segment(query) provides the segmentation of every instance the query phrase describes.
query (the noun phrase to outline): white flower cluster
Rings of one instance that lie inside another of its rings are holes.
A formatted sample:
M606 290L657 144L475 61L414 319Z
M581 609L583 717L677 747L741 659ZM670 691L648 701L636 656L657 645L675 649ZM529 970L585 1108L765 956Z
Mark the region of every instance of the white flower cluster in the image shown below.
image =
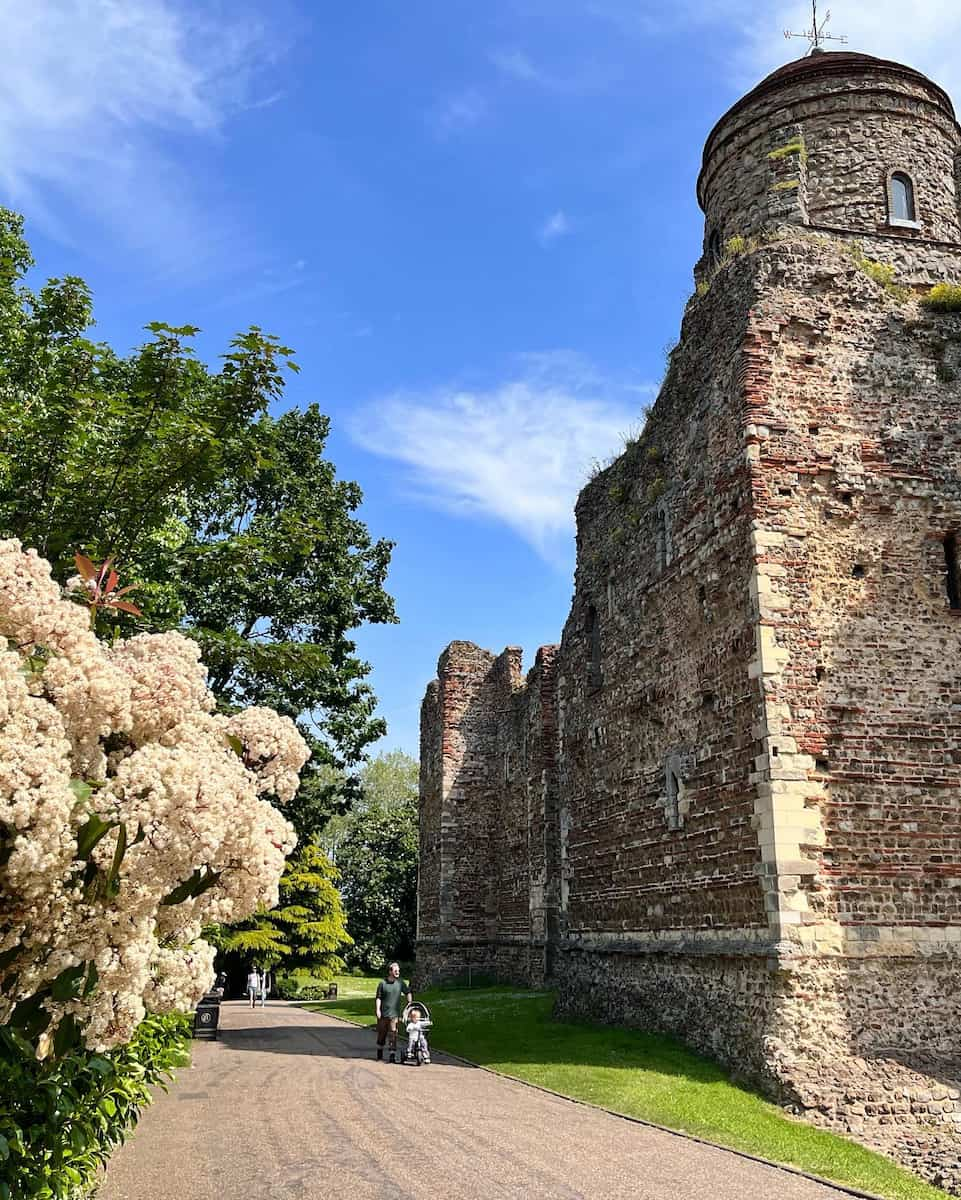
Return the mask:
M299 773L309 757L310 751L290 718L280 716L272 709L261 707L251 707L231 717L229 721L229 732L239 738L242 744L245 764L258 776L258 792L275 796L283 803L289 802L295 795L299 784Z
M63 1018L72 1014L92 1049L106 1049L129 1040L145 1013L192 1008L212 980L213 949L199 937L203 923L241 921L261 905L274 906L285 859L295 844L294 828L262 795L285 801L293 797L308 750L292 721L260 707L229 718L215 715L196 644L176 633L141 635L108 648L91 631L87 609L62 595L45 561L15 541L0 541L0 984L0 1023L7 1021L18 1003L40 993L52 1020L44 1042Z

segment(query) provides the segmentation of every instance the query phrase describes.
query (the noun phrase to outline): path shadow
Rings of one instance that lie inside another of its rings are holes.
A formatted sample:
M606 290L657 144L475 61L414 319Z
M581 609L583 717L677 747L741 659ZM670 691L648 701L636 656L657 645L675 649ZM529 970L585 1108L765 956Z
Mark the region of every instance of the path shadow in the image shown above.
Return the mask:
M219 1041L229 1049L252 1052L375 1062L376 1045L373 1026L362 1028L351 1026L318 1026L311 1024L293 1025L287 1024L279 1025L266 1022L244 1028L220 1028ZM468 1066L432 1049L432 1057L445 1065ZM402 1056L406 1046L406 1040L398 1036L398 1056Z

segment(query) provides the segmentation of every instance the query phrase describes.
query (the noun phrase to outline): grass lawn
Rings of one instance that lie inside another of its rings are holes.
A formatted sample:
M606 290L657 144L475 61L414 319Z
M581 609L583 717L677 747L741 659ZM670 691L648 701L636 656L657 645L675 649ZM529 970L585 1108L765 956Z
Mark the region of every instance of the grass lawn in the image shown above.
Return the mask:
M373 1014L373 995L380 980L380 976L335 976L331 979L327 977L321 979L306 972L298 978L301 988L311 985L324 989L332 983L337 983L337 1000L333 1003L339 1003L343 1000L358 1000L360 996L368 997L368 1006ZM326 1008L330 1005L323 1002L322 1007Z
M429 1006L435 1024L431 1044L503 1073L615 1111L699 1136L716 1143L801 1168L828 1179L897 1200L944 1200L947 1194L855 1143L793 1119L749 1089L732 1083L717 1064L696 1054L669 1036L588 1024L552 1021L553 994L500 987L433 990L418 994ZM376 978L338 977L338 1000L312 1003L304 1006L363 1024L372 1024Z

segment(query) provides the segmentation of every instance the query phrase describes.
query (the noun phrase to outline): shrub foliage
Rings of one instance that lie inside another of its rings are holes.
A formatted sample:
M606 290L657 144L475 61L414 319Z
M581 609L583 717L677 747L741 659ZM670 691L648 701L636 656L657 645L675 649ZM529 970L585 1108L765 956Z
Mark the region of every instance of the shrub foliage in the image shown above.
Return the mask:
M128 1045L100 1054L89 1051L77 1052L61 1060L40 1062L30 1049L7 1030L0 1033L0 1200L62 1200L79 1194L91 1184L113 1150L124 1141L150 1099L151 1087L164 1087L175 1069L188 1063L190 1019L178 1013L164 1016L148 1016Z

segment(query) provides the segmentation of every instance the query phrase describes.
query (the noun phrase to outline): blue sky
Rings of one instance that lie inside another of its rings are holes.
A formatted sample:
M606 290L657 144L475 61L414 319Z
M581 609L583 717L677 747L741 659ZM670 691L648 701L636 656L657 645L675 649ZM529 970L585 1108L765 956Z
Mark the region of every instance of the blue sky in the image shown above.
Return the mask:
M528 664L537 645L558 639L572 591L572 503L594 460L609 457L652 399L688 293L702 232L693 188L704 138L724 109L769 70L805 50L781 32L811 23L805 0L680 0L663 5L640 0L376 0L346 5L326 0L220 4L207 0L0 0L5 67L0 84L0 201L24 211L41 273L83 275L95 291L99 334L121 349L135 345L147 320L199 324L201 353L213 362L233 333L255 322L295 347L303 371L288 387L289 404L319 403L334 421L330 452L341 473L362 483L370 530L397 542L390 582L402 624L360 633L390 730L386 744L416 752L418 704L442 646L457 636L490 647L523 644ZM911 63L961 95L953 50L961 33L957 0L851 0L838 5L834 25L855 48Z

